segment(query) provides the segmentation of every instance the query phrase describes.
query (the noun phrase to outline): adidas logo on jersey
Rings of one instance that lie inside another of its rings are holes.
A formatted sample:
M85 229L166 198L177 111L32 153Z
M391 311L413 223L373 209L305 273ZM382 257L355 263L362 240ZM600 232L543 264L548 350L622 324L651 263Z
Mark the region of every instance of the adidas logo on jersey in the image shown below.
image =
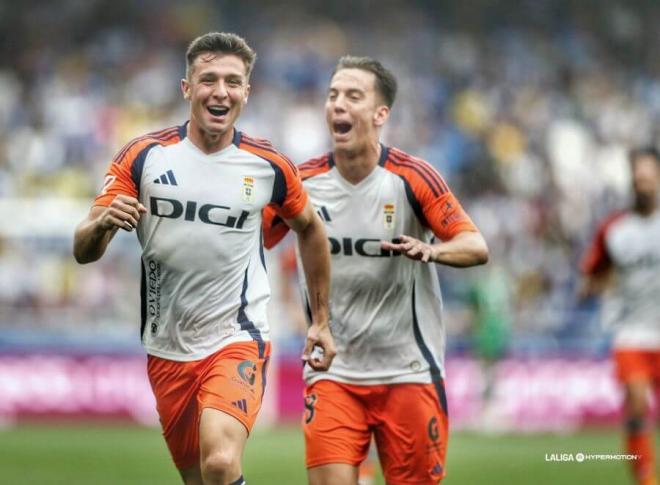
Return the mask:
M170 185L177 186L178 184L172 170L168 170L167 172L163 174L158 178L154 179L153 183L157 184Z
M241 399L241 400L234 401L233 400L231 404L236 407L242 411L247 414L247 404L245 399Z
M316 207L316 211L322 221L327 222L331 222L331 218L327 209L325 206L318 206L320 207Z

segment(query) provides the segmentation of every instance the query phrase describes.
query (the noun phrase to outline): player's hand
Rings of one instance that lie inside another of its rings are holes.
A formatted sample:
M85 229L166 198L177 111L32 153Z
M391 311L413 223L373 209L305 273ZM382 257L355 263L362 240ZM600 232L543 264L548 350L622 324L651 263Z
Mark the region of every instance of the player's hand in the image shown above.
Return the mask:
M427 262L433 261L433 246L410 236L401 235L399 244L386 241L381 241L381 248L388 250L399 252L409 258L414 260L418 260L426 263Z
M336 349L329 325L327 323L322 325L314 323L308 329L305 347L303 351L302 359L304 363L308 363L314 370L320 371L324 371L328 370L336 353Z
M117 228L121 228L129 232L136 228L140 218L141 214L146 213L146 209L136 198L121 194L116 196L110 205L104 210L99 219L99 224L100 228L107 231Z

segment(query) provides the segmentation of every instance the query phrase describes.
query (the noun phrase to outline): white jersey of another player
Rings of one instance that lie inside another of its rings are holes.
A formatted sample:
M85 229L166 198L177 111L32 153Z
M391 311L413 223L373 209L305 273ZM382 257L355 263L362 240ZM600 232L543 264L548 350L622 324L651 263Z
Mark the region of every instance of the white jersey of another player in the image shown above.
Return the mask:
M299 165L304 187L318 213L325 223L332 256L331 325L338 351L330 370L321 374L305 366L305 379L309 385L321 378L356 384L436 383L444 377L444 354L445 334L442 319L442 302L435 264L421 263L380 247L380 240L391 241L403 233L429 243L434 236L446 241L461 231L476 231L475 227L441 177L432 166L397 149L382 147L381 156L377 167L360 183L353 185L344 179L334 165L332 153ZM272 212L264 218L266 247L272 247L288 229Z
M205 154L187 138L185 125L164 130L133 140L120 151L110 165L103 191L96 199L95 205L109 205L118 193L136 197L148 209L138 223L137 232L142 248L142 341L149 354L170 360L187 361L202 359L230 343L254 340L260 343L261 353L269 334L266 318L266 305L270 295L263 254L261 231L262 208L270 204L283 218L293 218L302 212L307 200L296 167L285 157L276 152L268 142L251 138L236 131L231 145L216 153Z
M632 211L619 212L608 218L602 223L583 261L582 268L583 272L589 275L595 275L613 268L615 275L615 285L610 308L613 312L606 317L615 330L613 346L617 348L660 349L660 210L655 210L650 216L644 216Z

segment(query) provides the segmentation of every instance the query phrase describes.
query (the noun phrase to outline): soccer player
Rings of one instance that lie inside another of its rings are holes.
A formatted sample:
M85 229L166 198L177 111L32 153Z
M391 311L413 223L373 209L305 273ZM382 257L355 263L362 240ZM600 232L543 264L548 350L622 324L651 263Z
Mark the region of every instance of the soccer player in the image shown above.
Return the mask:
M304 373L306 382L304 428L308 474L311 485L357 484L359 464L364 460L373 434L385 477L389 484L435 484L444 476L448 429L443 367L444 329L441 313L442 305L435 263L463 267L486 263L488 256L487 244L437 171L427 162L379 142L381 131L388 119L398 86L394 75L374 59L347 56L340 59L331 79L324 109L333 147L332 151L299 166L304 185L328 232L332 267L331 325L338 352L330 370L324 374L306 366ZM289 229L271 209L264 217L266 247L274 245ZM303 290L308 302L311 294L308 284Z
M110 164L103 188L86 218L76 229L73 253L80 264L99 260L117 229L136 230L142 249L142 342L148 354L148 372L168 448L185 484L243 484L241 459L246 439L259 411L265 387L270 348L265 308L270 294L263 255L261 227L262 209L269 204L296 234L311 296L312 322L302 357L313 370L327 370L335 352L328 325L329 257L325 231L302 186L297 168L266 141L250 137L233 128L250 92L249 78L256 55L241 37L228 33L209 33L194 40L186 51L187 71L181 82L182 95L190 104L190 120L184 124L138 137L122 148ZM311 353L317 345L324 353Z
M617 212L604 220L597 231L595 237L582 262L582 270L585 276L581 290L582 297L599 294L609 287L618 301L619 311L609 317L614 325L613 354L617 377L624 389L624 407L626 452L640 457L631 461L633 474L639 484L656 484L653 436L653 424L649 418L649 392L660 390L660 211L657 206L660 186L660 154L656 148L633 150L630 155L634 199L631 209Z

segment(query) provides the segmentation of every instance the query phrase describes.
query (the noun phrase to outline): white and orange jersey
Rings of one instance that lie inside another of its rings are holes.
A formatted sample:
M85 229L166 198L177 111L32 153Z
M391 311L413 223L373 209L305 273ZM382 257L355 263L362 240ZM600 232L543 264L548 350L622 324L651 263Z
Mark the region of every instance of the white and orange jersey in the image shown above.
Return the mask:
M647 217L632 211L620 211L605 219L597 230L595 237L583 259L581 267L583 274L594 276L610 271L614 271L614 290L606 306L606 320L615 330L613 346L619 348L660 349L660 209Z
M444 356L445 334L441 313L442 302L435 264L425 264L381 248L380 240L393 240L404 234L429 242L436 238L447 240L461 232L477 230L439 174L431 165L394 148L382 147L382 154L377 167L360 183L353 185L341 176L334 164L332 153L299 165L304 187L324 224L329 238L332 262L332 283L330 299L331 326L338 352L328 373L315 372L306 366L305 377L309 384L321 379L329 379L356 384L381 384L411 382L439 384L444 376ZM286 227L272 210L267 210L264 219L264 235L266 247L270 247L283 237Z
M102 193L95 199L95 205L108 206L119 193L135 197L148 209L138 223L137 233L142 249L142 318L141 333L143 344L149 354L162 358L181 361L198 360L233 342L256 340L262 344L270 338L266 319L266 305L270 295L262 246L262 209L270 204L282 218L291 218L301 213L307 201L297 168L266 141L252 138L236 131L231 145L216 153L204 154L186 136L186 124L147 135L133 140L120 151L110 165Z

